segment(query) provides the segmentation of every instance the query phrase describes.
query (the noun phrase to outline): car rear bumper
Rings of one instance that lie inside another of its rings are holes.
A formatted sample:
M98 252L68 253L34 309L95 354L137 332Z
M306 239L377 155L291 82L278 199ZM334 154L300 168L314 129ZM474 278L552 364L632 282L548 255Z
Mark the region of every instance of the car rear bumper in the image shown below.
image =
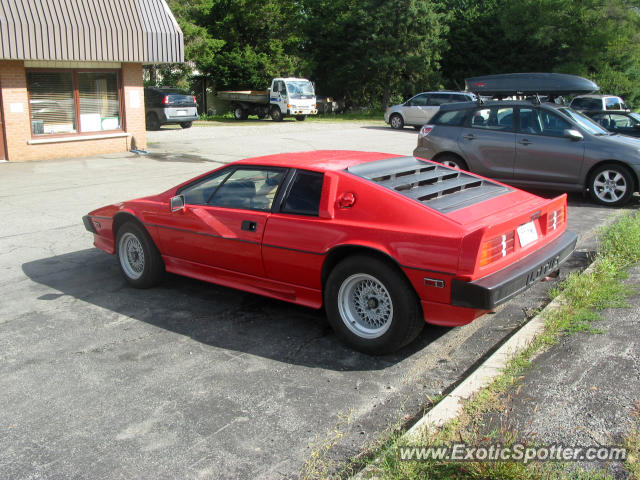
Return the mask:
M86 230L92 233L97 233L95 228L89 216L90 215L86 215L82 217L83 222Z
M491 310L530 287L540 279L557 270L562 263L567 260L574 250L577 240L577 233L566 230L563 235L554 240L544 247L509 266L490 275L471 282L454 279L451 286L451 305L476 309Z

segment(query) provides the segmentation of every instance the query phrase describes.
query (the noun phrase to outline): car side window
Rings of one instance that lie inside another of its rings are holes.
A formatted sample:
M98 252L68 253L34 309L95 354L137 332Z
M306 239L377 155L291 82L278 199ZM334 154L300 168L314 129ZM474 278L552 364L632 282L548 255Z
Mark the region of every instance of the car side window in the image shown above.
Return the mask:
M475 110L471 119L471 127L499 131L513 131L513 107L496 107L482 108Z
M431 94L428 101L428 105L431 106L439 106L446 103L450 103L451 101L450 97L451 98L450 94L446 94L434 93L436 94Z
M432 123L435 125L462 126L464 123L467 116L468 110L453 110L451 111L441 111L433 118Z
M231 173L232 169L227 168L207 177L183 188L178 191L178 193L184 196L185 204L202 205L206 205L208 201L219 186L230 173Z
M283 203L281 210L284 213L315 216L318 215L324 177L323 173L302 170L298 170L293 181L290 189Z
M620 98L616 97L612 97L610 98L606 98L605 101L605 109L608 110L620 110L624 109L623 104Z
M610 120L614 127L624 128L628 128L633 127L633 125L637 123L630 118L624 115L616 114L610 114Z
M408 101L406 105L409 106L426 106L427 104L428 98L427 94L422 94L414 97Z
M565 130L573 128L571 124L556 114L545 110L539 110L543 130L542 131L542 136L563 137Z
M542 133L542 127L540 123L540 119L538 114L538 110L534 108L520 108L519 113L518 132L528 134L534 134L538 135Z
M271 209L277 191L284 178L286 170L275 168L271 169L238 168L216 189L208 204L212 206L231 208L267 211Z

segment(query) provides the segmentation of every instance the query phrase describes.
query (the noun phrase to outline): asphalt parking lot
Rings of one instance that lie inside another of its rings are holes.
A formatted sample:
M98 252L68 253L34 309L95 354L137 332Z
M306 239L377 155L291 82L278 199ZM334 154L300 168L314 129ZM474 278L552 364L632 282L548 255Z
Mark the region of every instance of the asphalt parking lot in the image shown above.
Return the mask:
M0 478L20 478L248 478L275 479L296 477L314 449L336 440L329 459L342 460L358 453L362 446L377 439L385 428L416 414L433 397L451 388L544 303L548 284L540 284L498 310L458 329L427 327L415 343L393 355L373 358L342 347L320 312L172 275L160 287L142 291L127 287L114 258L92 247L92 236L82 227L81 215L104 204L158 192L217 165L249 156L282 152L331 148L380 151L410 155L416 143L415 130L395 131L380 124L300 122L248 124L149 132L149 156L127 154L85 159L0 164L1 203L0 264L2 293L0 312ZM578 195L570 198L569 227L580 232L578 251L570 262L572 269L583 265L596 246L594 231L618 211L595 206Z

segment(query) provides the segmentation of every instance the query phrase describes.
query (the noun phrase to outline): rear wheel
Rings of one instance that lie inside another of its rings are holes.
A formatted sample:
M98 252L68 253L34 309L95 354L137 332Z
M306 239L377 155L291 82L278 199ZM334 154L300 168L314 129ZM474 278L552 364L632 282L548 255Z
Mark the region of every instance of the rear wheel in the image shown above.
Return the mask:
M446 166L457 168L461 170L465 170L469 171L468 167L465 161L456 155L452 154L445 154L438 157L435 161L436 161Z
M297 121L304 121L306 119L306 115L299 115L295 116L295 118Z
M183 129L187 129L192 127L192 122L181 122L180 125Z
M390 124L391 128L396 129L403 129L404 127L404 121L401 115L399 114L393 114L390 118Z
M248 115L246 111L242 107L238 106L236 106L233 111L234 117L237 120L243 120L247 119Z
M122 224L117 233L116 243L117 255L122 273L129 284L137 288L148 288L158 283L162 278L164 271L164 264L158 250L147 232L138 224L132 221Z
M633 178L631 172L626 168L620 165L612 164L608 164L597 168L590 177L589 184L590 194L595 201L603 205L614 206L622 205L628 202L633 194L634 186Z
M278 106L273 106L270 111L270 114L273 121L279 122L283 120L283 115Z
M339 338L354 349L371 354L383 354L393 352L414 340L423 328L424 321L418 299L411 285L398 269L377 258L364 255L358 255L344 259L334 268L328 277L324 294L324 298L328 319Z
M151 112L147 114L145 119L146 121L146 126L147 130L159 130L160 126L160 123L158 119L156 114Z

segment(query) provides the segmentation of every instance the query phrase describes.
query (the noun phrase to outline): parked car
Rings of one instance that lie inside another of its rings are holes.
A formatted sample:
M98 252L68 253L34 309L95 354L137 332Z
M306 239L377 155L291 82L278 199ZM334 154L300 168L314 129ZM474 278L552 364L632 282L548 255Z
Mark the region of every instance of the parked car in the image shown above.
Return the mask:
M145 103L145 114L146 126L148 130L158 130L161 125L170 124L178 124L183 128L191 128L192 122L198 119L196 98L188 92L179 89L168 87L149 87L144 89Z
M588 117L567 107L550 103L539 104L527 101L493 101L482 104L471 102L442 106L429 125L425 125L420 132L414 156L427 158L452 166L497 179L509 184L527 188L546 188L567 191L589 191L593 199L600 204L615 206L625 204L638 189L640 173L640 140L610 133Z
M558 268L574 249L577 234L566 231L566 195L548 200L481 177L424 160L381 153L338 151L322 151L275 155L237 161L187 181L160 194L98 208L83 218L86 229L93 234L94 246L117 256L124 279L134 287L145 288L155 285L166 271L314 308L324 308L337 335L355 349L376 354L394 351L415 339L425 322L448 326L463 325L508 300Z
M636 137L640 137L640 114L633 112L606 112L594 112L588 113L588 116L598 123L610 132Z
M593 94L581 95L574 97L569 106L575 110L583 113L603 111L630 111L630 108L627 106L622 98L618 96Z
M417 129L428 122L438 110L441 105L446 103L471 101L475 100L475 95L468 92L439 91L435 92L424 92L414 96L402 104L388 107L384 115L385 122L395 129L401 129L405 126L412 126Z

